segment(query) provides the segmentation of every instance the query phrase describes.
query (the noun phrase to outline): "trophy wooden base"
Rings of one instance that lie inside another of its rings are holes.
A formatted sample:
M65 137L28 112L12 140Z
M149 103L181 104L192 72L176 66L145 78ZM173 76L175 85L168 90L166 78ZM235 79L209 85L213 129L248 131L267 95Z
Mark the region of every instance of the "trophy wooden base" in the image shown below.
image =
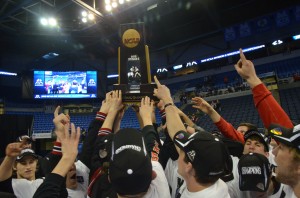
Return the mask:
M154 96L153 95L154 88L158 87L155 85L157 84L142 84L141 83L139 92L135 90L130 90L130 85L124 84L117 84L113 85L113 87L114 90L121 90L122 92L122 102L126 104L136 104L140 103L141 99L146 96L147 96L151 99L152 99L156 102L160 101Z

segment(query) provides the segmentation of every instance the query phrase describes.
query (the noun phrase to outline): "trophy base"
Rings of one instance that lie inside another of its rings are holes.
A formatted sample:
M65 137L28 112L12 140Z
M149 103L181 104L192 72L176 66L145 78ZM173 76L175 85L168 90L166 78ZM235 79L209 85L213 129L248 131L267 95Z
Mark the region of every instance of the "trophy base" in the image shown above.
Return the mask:
M139 90L134 89L130 89L131 86L126 84L116 84L112 86L114 90L121 90L122 92L122 102L126 104L135 104L140 103L141 99L145 97L145 96L149 96L148 97L156 102L160 101L159 100L157 97L153 96L154 87L155 88L157 87L156 84L141 84Z

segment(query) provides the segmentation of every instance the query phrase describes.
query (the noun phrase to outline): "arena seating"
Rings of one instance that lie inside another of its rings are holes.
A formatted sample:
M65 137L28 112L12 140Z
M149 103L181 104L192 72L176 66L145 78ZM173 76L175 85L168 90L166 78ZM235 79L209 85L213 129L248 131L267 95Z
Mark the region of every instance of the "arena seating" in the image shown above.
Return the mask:
M281 105L283 108L287 113L293 122L298 123L300 122L300 87L296 87L296 88L289 89L285 89L280 91L280 95Z
M210 82L205 83L204 78L206 77L201 77L201 78L168 85L170 89L172 94L176 93L176 91L181 89L182 90L186 88L195 87L199 88L203 85L207 86L209 84L215 89L222 89L226 88L230 86L234 87L237 83L241 83L242 81L240 77L235 70L218 74L212 75ZM263 64L261 65L257 65L255 68L258 75L272 71L276 72L277 75L279 79L284 78L292 77L296 73L300 73L300 58L294 58L292 59L284 60L272 63ZM224 82L224 78L226 77L228 78L228 82L226 85Z
M220 113L223 118L229 122L236 128L240 122L250 122L257 125L259 128L263 128L263 124L254 106L252 95L247 95L247 96L225 99L220 100L222 109ZM300 87L289 89L284 89L280 91L280 96L281 104L283 108L295 123L299 123L300 117ZM33 115L34 117L33 129L36 133L41 132L48 132L52 130L54 126L52 121L53 119L53 114L48 114L41 112L10 112L5 113L7 114L14 114ZM75 123L75 125L87 130L90 122L95 118L94 112L91 114L77 114L71 115L71 122ZM134 111L130 108L128 108L125 113L124 117L128 119L123 119L121 123L121 128L129 127L132 128L139 128L139 124ZM202 127L209 131L212 131L217 129L208 116L204 114L198 118L197 124ZM190 105L186 105L184 112L188 112L188 114L196 113L196 110ZM157 123L161 122L160 116L157 109L156 114ZM180 103L176 103L177 106L180 107Z
M254 106L252 95L246 95L248 96L243 96L239 97L220 100L221 104L221 109L220 115L226 120L230 123L236 128L241 122L249 122L254 124L261 128L263 127L262 121L261 121L257 112ZM202 127L208 131L212 131L217 130L217 129L211 120L209 116L203 114L199 119L197 123L198 125Z

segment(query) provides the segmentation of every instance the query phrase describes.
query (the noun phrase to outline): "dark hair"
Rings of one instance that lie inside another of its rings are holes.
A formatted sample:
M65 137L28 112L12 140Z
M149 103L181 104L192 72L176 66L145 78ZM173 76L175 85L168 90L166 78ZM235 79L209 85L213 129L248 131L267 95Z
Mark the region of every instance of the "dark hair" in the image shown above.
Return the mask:
M248 139L257 141L263 144L264 148L264 151L267 152L268 152L268 149L263 141L260 137L257 136L259 135L254 135L250 136L247 140L248 140Z
M255 130L253 131L258 131L258 130L257 126L251 123L240 123L239 126L244 126L248 127L248 130L246 131Z
M195 171L195 176L194 176L196 180L199 184L212 184L216 182L220 177L218 176L204 176L200 175L199 167L200 168L202 167L196 166L193 165L193 167ZM188 163L190 162L186 154L184 153L185 157L184 155L184 162Z

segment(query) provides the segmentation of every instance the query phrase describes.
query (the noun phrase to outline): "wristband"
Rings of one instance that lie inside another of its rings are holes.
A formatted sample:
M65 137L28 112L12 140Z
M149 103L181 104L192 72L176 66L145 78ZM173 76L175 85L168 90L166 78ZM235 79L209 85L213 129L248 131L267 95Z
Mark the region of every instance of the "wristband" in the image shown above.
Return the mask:
M164 108L166 109L166 107L171 106L174 104L172 103L169 103L165 104Z

